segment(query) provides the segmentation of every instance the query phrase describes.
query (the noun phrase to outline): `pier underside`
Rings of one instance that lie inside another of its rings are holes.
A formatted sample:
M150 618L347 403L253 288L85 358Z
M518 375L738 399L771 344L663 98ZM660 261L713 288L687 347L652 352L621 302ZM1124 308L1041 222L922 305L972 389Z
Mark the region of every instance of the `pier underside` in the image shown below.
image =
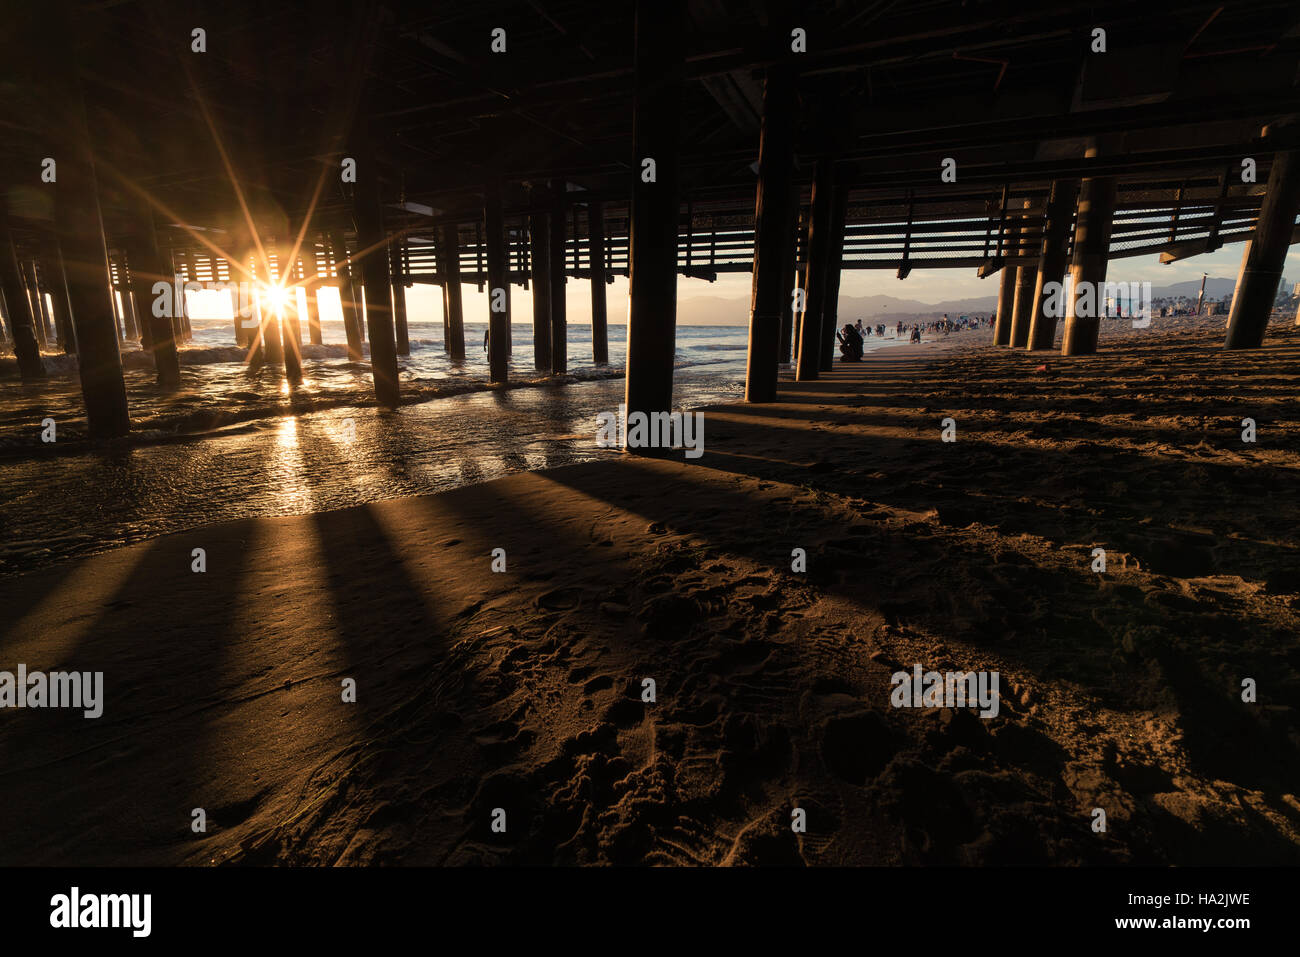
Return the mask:
M793 359L792 338L808 351L799 379L814 379L832 356L841 270L943 268L1019 274L1003 284L1006 343L1046 350L1060 318L1068 323L1067 356L1096 350L1096 315L1050 312L1054 282L1103 283L1108 261L1158 253L1172 261L1248 241L1227 346L1260 346L1300 204L1293 115L1300 113L1294 66L1300 29L1293 3L1060 4L1039 8L1011 2L844 5L836 2L727 4L680 0L645 7L591 2L434 4L393 1L338 5L73 3L63 0L5 14L16 83L4 102L0 163L7 183L0 266L9 335L24 379L42 377L42 349L76 352L94 433L114 437L131 428L114 341L134 338L155 357L161 389L177 387L175 345L191 338L183 283L249 283L262 292L235 334L253 363L273 363L295 384L311 320L274 309L278 286L340 287L352 357L371 363L377 404L400 403L400 357L407 353L405 289L422 282L444 287L448 354L464 354L458 287L467 281L494 293L491 381L507 379L510 286L545 285L551 301L535 304L538 369L565 372L565 279L592 280L593 315L606 314L604 283L624 274L631 282L629 404L672 408L673 278L709 280L727 272L754 271L749 399L771 401L776 366ZM1022 284L1027 334L1010 336L1013 289ZM158 281L173 286L173 307L160 317ZM604 321L591 345L598 362L609 354Z

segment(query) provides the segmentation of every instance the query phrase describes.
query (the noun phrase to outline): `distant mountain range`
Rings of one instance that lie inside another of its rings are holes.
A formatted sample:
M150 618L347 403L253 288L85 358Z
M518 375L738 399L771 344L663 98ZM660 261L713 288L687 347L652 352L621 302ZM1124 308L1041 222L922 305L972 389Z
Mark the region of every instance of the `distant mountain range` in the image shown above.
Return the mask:
M839 300L839 317L851 322L859 318L885 322L914 317L938 316L946 313L951 316L989 314L997 308L997 295L929 303L884 295L865 296L841 296ZM749 297L700 296L681 299L678 304L678 323L684 325L744 325L748 323ZM1166 298L1180 296L1195 298L1201 288L1199 279L1152 287L1152 298ZM1206 300L1215 300L1231 296L1235 287L1235 278L1214 277L1206 280Z
M1194 298L1198 295L1200 287L1200 281L1190 280L1153 288L1153 298L1183 296ZM1205 295L1207 300L1215 300L1230 297L1234 292L1236 280L1231 278L1207 278L1205 286Z
M947 313L953 315L987 313L996 308L997 296L945 301L935 304L889 296L875 296L865 297L841 296L839 300L839 315L850 322L859 318L885 321L894 317L905 317ZM683 299L678 302L678 323L685 325L747 325L749 317L749 299L740 297L731 298L710 296Z

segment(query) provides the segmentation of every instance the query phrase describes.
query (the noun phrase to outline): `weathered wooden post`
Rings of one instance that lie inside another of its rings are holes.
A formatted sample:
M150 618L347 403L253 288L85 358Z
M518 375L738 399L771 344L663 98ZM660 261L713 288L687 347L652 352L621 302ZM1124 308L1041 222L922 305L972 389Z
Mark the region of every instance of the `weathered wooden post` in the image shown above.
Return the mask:
M75 336L72 329L70 312L68 308L66 282L63 271L61 254L55 237L51 234L42 237L41 250L41 271L47 285L58 343L64 353L72 355L76 353Z
M1244 253L1230 309L1225 349L1257 348L1262 346L1300 207L1300 124L1291 123L1272 125L1263 131L1265 138L1281 147L1274 154L1266 189L1253 234Z
M795 281L799 290L799 305L792 315L792 356L791 361L797 373L798 358L802 342L803 319L806 312L808 277L810 258L812 213L811 204L800 211L799 224Z
M826 295L827 267L831 250L835 201L833 160L827 155L817 161L812 192L812 209L809 230L809 254L804 293L804 310L801 320L799 351L795 378L800 381L818 379L823 348L822 321L823 303Z
M1023 253L1035 255L1033 262L1027 262L1018 267L1015 294L1012 312L1012 322L1010 338L1011 348L1025 348L1028 343L1033 310L1038 268L1037 253L1039 244L1033 243L1032 228L1033 221L1028 214L1021 218L1021 234L1020 243ZM1031 200L1026 199L1023 206L1027 210L1031 205ZM1041 229L1042 218L1038 220Z
M1062 347L1063 355L1086 355L1096 353L1100 327L1100 317L1104 304L1103 288L1107 272L1110 240L1117 194L1117 179L1112 176L1084 178L1080 189L1071 265L1072 289L1068 300ZM1087 289L1087 301L1093 303L1089 315L1079 315L1077 306L1081 290ZM1095 142L1087 148L1085 156L1090 159L1099 155L1101 147Z
M29 302L32 310L35 330L39 346L43 349L49 349L51 346L46 305L41 294L36 261L25 261L22 265Z
M64 254L70 305L78 343L78 363L90 434L98 438L118 437L129 433L130 423L116 327L110 295L111 284L93 155L77 68L70 49L64 62L57 69L57 89L53 99L58 102L60 126L65 133L54 200L58 238ZM50 26L65 37L65 25Z
M793 269L793 232L790 221L794 158L794 83L789 71L781 66L768 69L764 85L762 126L760 135L758 179L755 207L755 237L745 396L747 402L769 402L776 399L783 313L790 297L783 287Z
M391 247L392 296L394 312L397 355L410 356L410 350L406 298L405 239L398 239Z
M359 250L364 252L361 262L372 372L377 402L385 408L397 408L400 398L399 373L390 301L387 242L383 225L377 164L370 153L363 162L363 173L359 175L353 204Z
M1010 344L1011 331L1015 300L1016 286L1019 271L1017 267L1004 262L999 280L999 297L994 328L994 341L996 345L1006 346ZM1019 255L1020 220L1012 216L1007 223L1004 240L1001 251L1003 258Z
M587 204L588 228L588 244L592 305L592 334L593 360L598 365L608 364L608 342L604 218L603 203L598 200L592 200Z
M1032 351L1053 349L1058 316L1051 314L1054 310L1048 284L1055 284L1058 289L1062 288L1069 257L1070 228L1074 213L1079 187L1078 180L1066 179L1052 182L1044 220L1044 225L1027 348ZM1060 302L1062 296L1058 295L1055 301Z
M32 261L32 272L33 292L38 305L41 317L41 323L44 334L44 344L49 350L57 347L58 343L54 318L51 305L47 298L48 286L43 263L39 256Z
M6 315L21 377L25 381L42 380L46 375L34 326L34 319L22 278L16 246L8 220L7 211L3 206L3 194L0 194L0 291L3 295Z
M839 289L841 280L843 248L846 224L848 187L836 185L832 208L831 226L824 278L825 291L821 299L822 317L821 321L822 349L821 371L830 371L833 367L834 357L837 350L838 312Z
M788 365L791 361L795 325L794 290L797 279L797 250L798 238L802 233L802 217L797 214L798 202L792 178L789 199L790 209L788 222L790 226L789 234L786 241L786 253L782 263L781 294L781 325L778 352L778 363Z
M278 258L279 268L278 287L283 290L282 300L277 306L276 313L280 323L283 359L286 377L291 384L299 384L302 380L301 351L301 333L296 292L293 286L294 275L297 270L297 262L287 262Z
M501 195L499 186L491 184L485 194L483 238L486 256L487 290L489 302L489 377L491 382L504 384L508 379L508 339L510 335L508 260L504 242Z
M141 206L136 210L134 235L128 239L128 255L132 285L135 298L140 305L142 322L145 326L147 335L142 338L142 344L150 352L154 362L158 386L165 391L174 391L180 387L179 360L171 314L174 308L164 308L174 291L173 277L169 274L163 262L151 211ZM165 301L155 305L154 285L161 282L167 285L170 293ZM238 334L240 318L236 308L235 317Z
M285 370L285 345L282 320L284 307L269 291L263 298L263 311L261 323L265 361L278 370ZM267 257L267 271L266 284L270 290L277 289L284 277L277 273L271 261L275 251L269 247L266 251Z
M445 297L448 313L448 342L450 359L461 363L466 358L464 332L463 310L461 282L459 236L458 225L454 223L449 223L442 226L441 237L443 250L445 277Z
M125 255L120 255L116 258L117 274L117 283L115 289L120 307L125 340L132 341L138 341L140 335L132 305L129 300L129 275Z
M633 123L633 152L634 160L629 247L629 313L625 403L628 416L671 412L675 347L678 232L679 125L684 71L685 0L637 0L635 11L635 101ZM649 448L631 451L654 452Z
M529 222L530 248L533 306L533 329L535 369L539 371L548 371L552 368L551 345L551 282L550 217L547 209L539 208L545 202L545 189L533 188L530 192L530 200L533 207Z
M306 263L309 271L304 290L307 309L309 342L313 345L322 345L323 341L319 310L319 291L321 287L320 261L315 240L310 240L308 246L308 259Z
M566 185L563 180L552 180L550 185L552 206L550 220L550 272L551 370L557 374L567 373L567 318L566 285L567 219L567 202Z
M331 233L330 237L339 287L339 295L350 361L361 361L363 356L359 329L360 323L353 286L351 266L348 261L347 249L340 233Z

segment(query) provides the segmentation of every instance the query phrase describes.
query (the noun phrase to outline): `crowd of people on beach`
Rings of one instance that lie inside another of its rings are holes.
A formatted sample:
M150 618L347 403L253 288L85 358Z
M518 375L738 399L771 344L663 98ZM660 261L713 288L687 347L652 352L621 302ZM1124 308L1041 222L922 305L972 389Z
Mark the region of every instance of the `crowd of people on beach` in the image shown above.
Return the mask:
M954 320L945 313L940 319L917 323L896 322L891 326L882 322L865 326L860 318L854 325L846 325L836 334L839 340L842 361L860 361L865 351L865 340L869 337L885 338L891 332L894 339L908 338L910 342L919 343L923 341L922 332L945 337L952 333L972 329L991 328L994 320L993 315L960 315Z

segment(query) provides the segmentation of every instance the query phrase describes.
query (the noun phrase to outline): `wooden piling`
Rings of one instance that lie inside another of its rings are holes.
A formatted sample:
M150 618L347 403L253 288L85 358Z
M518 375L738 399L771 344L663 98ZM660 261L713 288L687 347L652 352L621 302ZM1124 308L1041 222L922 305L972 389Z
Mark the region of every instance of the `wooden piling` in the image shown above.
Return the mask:
M1051 350L1053 346L1059 316L1049 315L1051 300L1047 286L1054 283L1058 288L1062 287L1069 259L1070 229L1074 214L1079 188L1078 180L1060 179L1052 182L1044 219L1044 225L1027 347L1031 351Z
M550 220L550 285L551 371L556 374L565 374L567 370L567 312L566 291L567 205L566 185L563 180L554 180L550 183L552 206Z
M481 222L475 222L475 242L474 246L475 260L475 272L477 279L477 291L482 293L484 289L486 273L484 258L483 228Z
M548 372L551 368L551 358L550 219L548 212L536 208L545 195L545 190L535 189L530 193L534 207L529 224L533 311L533 329L535 370Z
M286 346L283 321L284 307L278 303L268 294L263 299L261 325L263 340L263 359L278 371L286 371ZM274 248L266 248L266 254L268 259L266 282L268 287L275 288L281 284L285 277L282 263L278 273L274 262L275 252Z
M43 350L50 348L48 329L48 322L44 303L39 291L39 285L36 272L36 264L32 261L24 261L22 265L24 282L33 318L34 329L39 347Z
M445 292L448 315L448 335L449 357L456 362L462 362L466 359L464 332L458 225L450 222L442 227L441 236L444 260L445 280Z
M1087 355L1096 353L1100 327L1100 317L1104 308L1103 288L1107 272L1110 240L1117 194L1117 181L1115 177L1084 178L1080 190L1070 272L1072 278L1071 293L1068 300L1062 346L1062 355ZM1079 316L1077 309L1080 290L1090 287L1091 315ZM1100 155L1101 147L1094 142L1087 148L1085 156L1090 158Z
M174 391L180 387L179 359L172 316L175 304L169 309L163 308L164 303L155 303L154 285L161 282L174 292L175 288L160 251L153 216L148 208L141 206L136 211L134 235L128 239L127 253L130 277L135 299L141 308L141 320L146 326L146 333L141 342L154 360L157 385L164 391ZM240 319L236 309L236 323Z
M338 283L340 301L348 349L348 360L356 362L363 358L360 335L360 323L357 308L351 269L347 259L347 250L341 235L337 233L330 233L330 240L333 250Z
M127 435L130 423L118 338L110 294L111 280L93 156L77 69L74 61L59 67L58 88L54 98L59 102L63 130L67 138L59 164L59 174L54 196L57 235L64 254L70 304L78 345L78 364L90 435L99 439Z
M6 316L21 377L25 381L42 380L46 375L34 327L34 320L23 282L16 247L3 203L3 195L0 193L0 292L3 296Z
M319 308L319 293L320 285L319 280L313 279L307 283L304 289L307 310L308 324L308 337L311 345L323 345L323 339Z
M1001 346L1010 345L1017 283L1019 268L1004 263L999 280L999 296L993 334L995 344ZM1001 250L1004 257L1019 256L1020 220L1013 216L1007 221L1004 242Z
M185 286L192 278L189 268L186 255L181 251L173 247L172 254L173 272L177 279L177 294L174 314L177 338L183 342L191 342L192 336L188 313L188 300Z
M681 113L684 70L685 0L637 0L635 10L635 56L632 193L629 247L629 308L625 403L627 415L671 412L675 345L678 232L679 222L678 180L679 120ZM650 178L648 160L653 162L654 177ZM629 451L650 452L654 450L629 448Z
M299 259L288 265L284 270L281 282L289 298L284 311L286 338L286 348L290 339L300 352L303 341L301 317L298 304L297 288L305 283L305 273L302 261Z
M450 353L450 314L447 275L447 259L444 252L442 239L440 237L435 244L435 256L440 285L443 319L443 330L442 345L445 353Z
M776 400L782 329L783 310L789 298L784 286L793 270L793 231L791 222L794 157L794 113L795 95L793 78L786 68L769 68L764 84L763 115L760 135L758 180L755 203L755 236L746 377L745 400L749 402L770 402Z
M144 338L142 317L138 314L129 279L125 279L120 292L120 296L124 312L130 321L132 332L131 337L135 342L143 343ZM124 266L124 276L126 271Z
M791 361L795 326L794 299L793 293L797 279L797 250L798 238L802 231L803 223L798 211L797 195L792 182L789 199L790 205L789 219L790 229L786 242L786 253L782 262L781 285L781 316L780 337L778 347L778 362L783 365L788 365Z
M486 259L487 289L489 304L489 380L495 383L505 383L508 379L509 356L508 343L510 332L508 261L504 232L501 195L498 188L489 187L485 195L483 240L485 245Z
M404 239L398 239L391 248L392 297L393 304L397 355L410 356L410 349L406 301L405 244Z
M322 345L323 341L319 310L319 292L321 285L320 260L315 240L310 238L307 242L307 259L305 264L308 270L304 290L307 310L309 342L313 345Z
M266 265L257 254L256 250L250 250L244 255L245 262L250 263L249 290L249 302L251 313L247 321L248 337L248 347L247 363L254 368L264 364L266 352L265 337L266 337L264 304L262 298L261 288L268 278Z
M512 289L509 280L509 252L507 247L506 252L506 268L505 272L507 280L503 288L504 290L507 316L512 317L513 315L511 304ZM511 318L508 324L505 339L505 345L507 358L513 356L513 322Z
M38 256L33 262L32 276L34 290L40 310L42 326L47 349L54 349L58 347L58 342L55 323L51 305L47 297L48 287L42 261Z
M510 270L511 252L511 229L507 226L503 226L505 237L503 246L504 254L504 270L505 282L503 286L507 309L507 315L512 317L513 313L510 308L511 292ZM513 356L513 324L511 319L505 338L505 349L507 357Z
M801 348L803 320L806 310L812 215L811 205L801 210L797 252L795 281L800 292L798 310L792 314L792 364L797 368L798 356Z
M826 291L826 267L830 253L835 201L833 160L824 155L816 164L812 194L812 208L809 232L809 254L805 285L804 311L801 320L800 344L795 377L800 381L818 379L823 348L822 321L823 303Z
M41 271L48 287L52 316L58 345L64 354L75 355L75 336L72 331L70 314L67 303L66 283L63 273L62 261L56 238L51 235L46 235L41 244Z
M591 314L593 359L596 365L608 365L608 342L604 216L603 204L598 200L592 200L587 205L588 227L588 246L592 303Z
M125 341L139 341L140 336L134 312L128 294L130 289L126 259L125 255L119 254L116 260L118 281L115 291L117 294L116 298L120 305Z
M119 295L120 290L118 286L110 284L109 291L109 298L114 317L115 327L120 343L124 344L129 341L129 333L125 310Z
M295 385L302 382L301 346L302 339L296 292L292 285L298 266L297 262L281 264L279 283L281 287L289 291L288 299L279 308L282 349L286 377L290 383Z
M1263 343L1300 207L1300 149L1296 148L1300 133L1297 124L1271 126L1263 132L1266 139L1277 140L1285 147L1274 153L1266 190L1254 231L1245 250L1229 313L1225 349L1259 348Z
M364 174L359 177L353 203L358 249L365 252L361 260L365 306L372 372L377 402L383 407L391 409L398 406L400 397L399 374L390 298L387 240L383 224L379 182L373 157L369 157Z
M1038 244L1034 242L1032 233L1035 223L1041 229L1042 221L1041 216L1036 218L1026 212L1020 216L1020 233L1019 242L1022 256L1032 256L1033 260L1016 268L1016 282L1011 314L1010 347L1015 348L1024 348L1028 342L1034 291L1036 285ZM1033 201L1027 198L1023 203L1023 209L1029 210Z
M245 322L246 317L241 314L241 299L240 290L252 288L247 283L251 282L240 268L241 264L247 270L247 260L240 261L236 256L229 259L229 280L237 286L229 290L231 299L232 322L235 342L238 347L247 349L249 345L249 337Z
M193 331L189 312L187 296L183 293L181 297L181 308L176 312L180 321L182 341L187 342L193 342ZM186 282L197 281L197 276L194 271L190 258L187 254L181 253L182 271Z
M834 358L837 351L838 303L842 271L842 262L847 208L848 188L836 185L832 210L830 243L826 252L826 264L824 276L825 291L821 301L822 311L821 327L822 343L821 371L829 371L833 368Z
M1031 325L1038 268L1037 261L1020 266L1017 271L1017 280L1013 308L1010 344L1012 348L1025 348L1028 344Z

